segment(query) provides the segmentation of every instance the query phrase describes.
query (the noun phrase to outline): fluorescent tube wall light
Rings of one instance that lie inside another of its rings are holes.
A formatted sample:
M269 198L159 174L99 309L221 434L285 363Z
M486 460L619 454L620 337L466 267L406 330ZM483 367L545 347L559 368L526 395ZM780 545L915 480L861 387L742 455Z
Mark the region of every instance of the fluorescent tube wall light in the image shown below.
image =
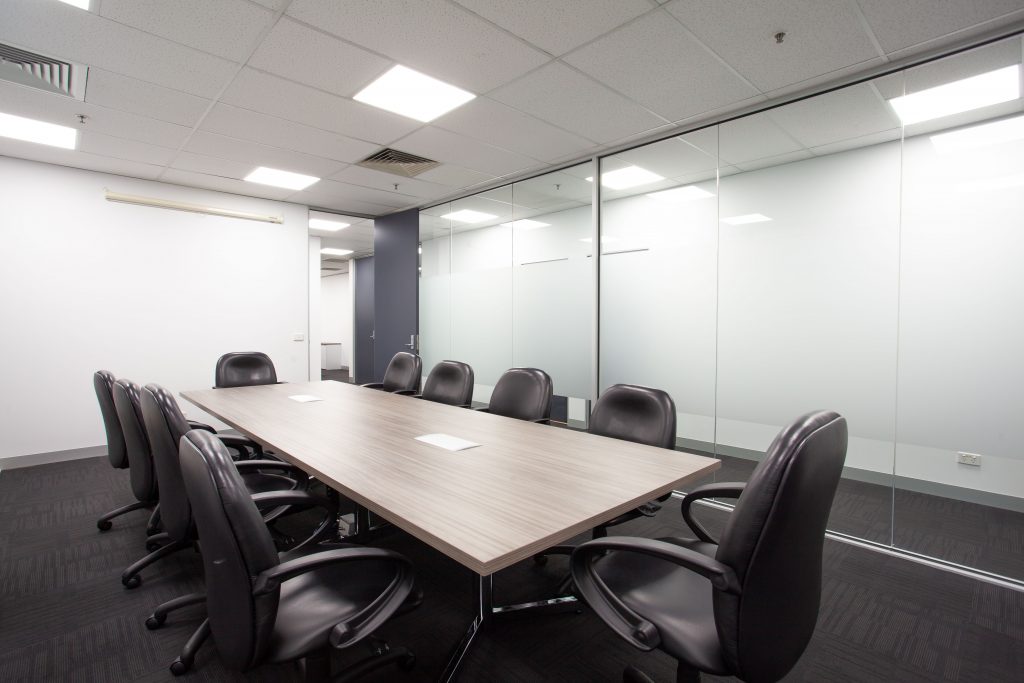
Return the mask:
M931 136L930 140L938 152L943 154L978 148L1001 143L1024 139L1024 115L982 124L963 129Z
M601 182L603 186L616 190L626 189L659 181L664 179L664 177L637 166L630 166L601 174ZM587 177L586 181L593 182L593 177Z
M91 0L59 0L64 3L84 10L89 11L90 5Z
M282 217L256 214L220 208L148 197L111 192L107 190L105 194L106 201L198 213L226 217L280 224L284 222Z
M497 218L499 216L483 212L467 209L452 212L441 216L442 219L447 219L459 222L474 224Z
M512 227L513 229L524 230L530 230L549 226L550 224L530 219L519 219L514 221L500 224L504 227Z
M243 179L250 182L295 190L302 190L318 182L320 178L282 170L265 167L258 167Z
M308 223L309 227L316 230L327 231L334 232L349 227L350 223L318 218L309 218Z
M888 100L905 126L1016 99L1020 96L1019 65L1014 65Z
M321 254L333 256L345 256L354 253L353 250L336 248L322 248L320 251Z
M355 100L423 122L428 122L458 107L475 98L474 94L403 66L398 64L354 96Z
M759 213L755 213L751 214L747 214L720 219L725 223L732 225L742 225L762 222L771 221L771 218Z
M0 113L0 136L67 149L75 149L77 145L77 130L73 128L8 114Z
M704 198L715 197L713 193L707 191L692 185L688 186L676 188L647 194L648 197L660 201L665 201L675 203L682 203Z

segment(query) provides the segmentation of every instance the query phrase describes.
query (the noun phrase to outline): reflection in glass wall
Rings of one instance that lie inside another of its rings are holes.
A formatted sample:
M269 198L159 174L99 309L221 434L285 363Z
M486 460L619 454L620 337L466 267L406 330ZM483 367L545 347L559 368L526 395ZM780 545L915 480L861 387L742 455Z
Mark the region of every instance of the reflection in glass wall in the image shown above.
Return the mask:
M438 362L451 358L451 220L440 216L450 213L449 205L445 204L421 212L419 223L420 238L419 279L419 350L423 363L424 377Z

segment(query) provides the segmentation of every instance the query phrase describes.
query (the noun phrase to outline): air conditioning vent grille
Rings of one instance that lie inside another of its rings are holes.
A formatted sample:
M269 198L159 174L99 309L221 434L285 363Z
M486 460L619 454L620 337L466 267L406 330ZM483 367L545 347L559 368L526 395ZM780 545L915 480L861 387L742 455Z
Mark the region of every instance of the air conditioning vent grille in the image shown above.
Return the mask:
M79 99L84 92L84 79L87 69L79 65L67 62L0 43L0 79Z
M418 175L441 165L439 162L405 152L389 148L385 148L369 156L356 165L405 177L414 177Z

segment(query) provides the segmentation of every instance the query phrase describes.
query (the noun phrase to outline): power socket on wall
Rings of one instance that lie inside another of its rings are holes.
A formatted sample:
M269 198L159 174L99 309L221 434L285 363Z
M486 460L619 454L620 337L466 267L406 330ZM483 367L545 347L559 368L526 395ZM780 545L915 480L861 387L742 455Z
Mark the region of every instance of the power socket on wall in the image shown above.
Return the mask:
M979 454L964 452L957 452L957 463L973 466L980 467L982 456Z

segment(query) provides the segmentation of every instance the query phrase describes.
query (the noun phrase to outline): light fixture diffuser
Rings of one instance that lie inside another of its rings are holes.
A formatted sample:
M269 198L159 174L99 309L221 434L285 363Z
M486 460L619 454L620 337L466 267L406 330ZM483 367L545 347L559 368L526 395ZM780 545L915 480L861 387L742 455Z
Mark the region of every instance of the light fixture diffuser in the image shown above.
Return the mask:
M483 222L489 220L499 218L495 215L469 209L463 209L458 211L452 212L441 216L442 219L448 219L458 222L474 224Z
M530 230L545 227L549 227L550 224L530 219L519 219L514 221L500 224L504 227L512 227L513 229L524 230Z
M267 167L258 167L243 179L250 182L295 190L303 190L319 181L321 178Z
M423 122L428 122L458 107L475 98L474 94L403 66L398 64L354 96L355 100Z
M308 222L309 228L317 230L334 232L346 228L351 224L344 222L318 218L310 218Z
M931 142L939 153L951 153L1024 139L1024 115L978 125L972 127L934 135L930 137Z
M353 250L336 248L321 248L320 253L324 255L337 256L345 256L354 253Z
M77 130L73 128L23 117L0 113L0 136L67 149L75 149L77 144Z
M90 6L91 0L59 0L62 2L69 5L88 11L90 10Z
M771 221L771 218L759 213L748 214L735 216L721 219L724 223L731 225L742 225L762 222Z
M1014 65L888 100L905 126L1016 99L1020 97L1019 65Z
M699 199L714 197L713 193L692 185L651 193L646 196L659 201L664 201L674 203L683 203Z
M659 181L664 180L664 177L637 166L630 166L601 174L601 184L610 189L619 190L626 189ZM586 181L593 182L593 177L587 177Z

